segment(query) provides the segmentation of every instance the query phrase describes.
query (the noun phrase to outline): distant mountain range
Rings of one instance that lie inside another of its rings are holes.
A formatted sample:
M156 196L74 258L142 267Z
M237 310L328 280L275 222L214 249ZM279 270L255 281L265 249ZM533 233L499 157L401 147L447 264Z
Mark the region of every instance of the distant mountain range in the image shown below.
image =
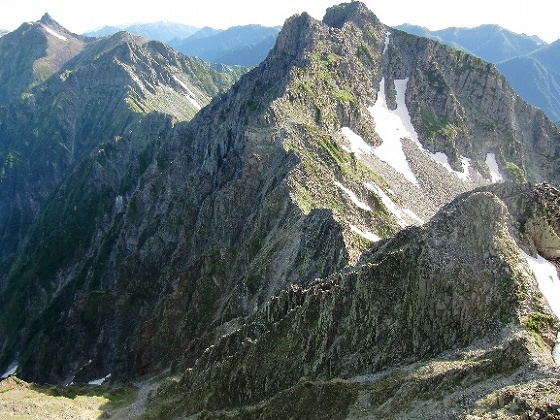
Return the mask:
M45 14L40 21L33 23L23 23L18 29L3 36L0 40L0 56L2 63L0 67L0 77L2 81L0 85L0 105L6 105L32 88L41 84L61 68L63 64L78 54L84 47L85 41L81 36L71 33L53 20L49 15Z
M557 418L560 392L560 283L557 266L560 256L560 128L518 95L494 64L453 47L386 26L362 3L354 1L329 8L321 22L304 12L287 20L265 61L242 75L245 67L213 64L180 53L164 43L121 31L101 39L72 34L47 15L0 38L0 402L1 412L36 414L34 418L86 417L158 419L411 419ZM53 413L12 393L17 384L48 396L78 401L83 414ZM93 395L112 411L116 403L101 397L106 384L121 402L115 415L94 410L80 397ZM533 59L550 67L555 58L539 52ZM205 28L201 41L221 34ZM140 388L119 391L120 383Z
M87 38L71 33L46 14L40 21L25 23L0 39L0 185L0 261L18 247L34 215L50 193L81 159L100 148L100 142L123 137L150 112L166 115L175 122L189 120L218 93L229 88L243 73L243 68L232 69L224 65L212 66L197 58L186 57L162 43L124 32L105 38Z
M86 32L82 35L90 37L100 37L112 35L120 31L125 31L151 39L167 43L173 39L178 38L188 38L199 30L199 28L183 24L164 21L158 21L160 22L146 23L140 23L131 25L105 26L99 29Z
M221 30L208 27L200 28L169 22L154 22L156 23L137 24L129 26L106 26L98 30L86 32L83 36L100 37L112 35L120 31L125 31L151 39L157 40L168 44L178 51L189 56L196 56L206 61L231 65L254 66L263 60L273 46L281 27L268 27L257 25L234 26L226 30Z
M172 47L188 56L197 56L206 61L235 65L252 66L262 62L274 44L281 27L267 27L259 25L245 25L232 27L223 31L212 30L211 28L205 28L188 38L183 40L175 39L169 43Z
M497 63L512 58L528 54L548 44L536 36L530 36L515 33L497 25L483 25L473 28L463 28L451 27L436 31L431 31L424 27L408 24L397 26L396 28L415 35L427 37L462 50L491 62Z
M560 46L560 41L548 44L538 37L515 33L496 25L483 25L473 28L457 28L453 27L436 31L431 31L427 28L406 24L396 28L412 34L429 38L465 51L495 64L506 77L512 86L525 100L541 109L554 121L558 124L560 120Z

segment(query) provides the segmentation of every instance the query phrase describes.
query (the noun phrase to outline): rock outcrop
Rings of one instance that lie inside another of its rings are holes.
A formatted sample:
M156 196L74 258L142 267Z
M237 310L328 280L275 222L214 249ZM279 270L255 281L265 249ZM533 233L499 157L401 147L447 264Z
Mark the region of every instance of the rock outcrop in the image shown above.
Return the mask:
M520 100L493 66L449 48L387 28L359 1L331 8L322 23L305 14L289 18L268 58L198 112L190 122L172 124L170 118L157 113L141 114L117 141L111 136L82 159L49 197L18 253L7 265L4 291L0 297L0 367L18 364L18 374L31 381L84 382L110 374L113 381L125 381L171 368L183 375L181 383L164 389L180 397L174 415L252 406L292 395L312 380L310 398L331 386L334 379L391 371L403 363L417 363L483 343L472 365L485 366L494 374L509 374L533 361L531 342L540 339L547 364L557 322L539 296L518 246L530 255L554 256L555 235L545 235L547 226L557 232L556 205L538 187L546 205L524 193L525 181L558 183L558 128L541 113ZM104 60L128 60L119 74L128 81L133 63L139 68L156 59L172 61L171 52L158 52L161 45L120 43ZM130 86L149 86L172 73L145 73ZM150 94L126 96L131 104L149 105ZM509 360L494 371L484 361L487 354L491 360ZM485 187L506 178L523 186ZM361 386L343 383L350 395L364 395ZM499 189L522 192L518 201ZM464 379L477 374L467 368Z
M301 393L307 398L315 394L314 408L325 405L341 419L352 405L360 405L358 396L383 399L362 407L364 417L402 415L406 418L433 418L434 412L425 413L404 401L401 406L380 404L394 398L389 393L397 391L418 398L405 388L407 383L417 383L417 391L426 385L427 395L419 398L432 403L438 387L450 387L451 394L464 384L463 401L454 401L442 415L443 419L453 409L468 410L474 408L473 388L484 383L487 393L499 386L495 379L512 375L518 380L532 370L535 378L543 380L551 373L547 365L553 363L550 355L560 323L549 310L531 273L527 270L513 233L519 221L513 214L525 214L536 206L554 205L560 196L559 190L546 197L547 186L529 187L506 185L465 194L446 206L425 226L405 230L366 253L357 267L316 283L305 289L294 286L275 297L242 328L225 336L208 348L192 367L186 369L179 383L173 381L162 388L156 402L166 401L162 409L168 414L186 415L204 411L211 418L221 410L239 410L239 416L267 412L288 394ZM539 334L542 349L538 349L526 325L541 310L543 321ZM327 396L340 391L342 401L330 401ZM515 204L507 202L514 196L523 198ZM294 412L306 411L298 405Z

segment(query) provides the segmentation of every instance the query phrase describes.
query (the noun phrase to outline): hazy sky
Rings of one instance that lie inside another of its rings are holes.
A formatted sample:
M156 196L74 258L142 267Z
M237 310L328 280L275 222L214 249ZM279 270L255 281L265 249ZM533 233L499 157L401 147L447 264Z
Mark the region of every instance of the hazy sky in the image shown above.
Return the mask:
M39 20L46 11L62 25L77 34L106 25L114 25L163 20L183 23L198 27L207 26L224 29L235 25L258 23L268 26L281 25L288 16L304 11L321 20L326 8L343 1L329 0L4 0L0 17L0 28L12 30L18 27L22 22ZM560 38L560 27L557 14L553 10L556 0L362 0L382 22L392 26L404 23L416 24L435 30L452 26L471 27L486 23L494 23L516 32L539 36L548 43Z

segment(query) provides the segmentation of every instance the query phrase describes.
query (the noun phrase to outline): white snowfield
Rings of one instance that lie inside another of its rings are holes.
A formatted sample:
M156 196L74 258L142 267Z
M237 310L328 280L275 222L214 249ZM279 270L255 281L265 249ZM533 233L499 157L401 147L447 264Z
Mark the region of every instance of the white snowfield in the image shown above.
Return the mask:
M102 385L103 383L104 382L111 377L111 376L110 372L108 375L102 378L94 380L88 382L88 385Z
M537 280L540 291L545 298L556 317L560 319L560 281L557 270L554 264L551 263L541 256L539 255L535 258L530 256L520 249L520 252L527 262Z
M366 182L364 184L366 188L374 192L378 196L379 196L382 202L385 206L397 219L398 223L400 227L406 227L408 224L403 219L403 215L401 211L400 211L395 203L380 187L373 183Z
M385 193L381 187L374 183L367 182L364 183L365 187L376 194L380 198L387 209L395 216L400 227L403 228L411 225L411 223L404 219L412 220L417 223L422 224L425 222L415 214L412 210L405 208L401 208Z
M394 80L397 106L395 110L390 110L387 106L385 95L385 79L381 80L377 99L374 105L368 109L376 124L375 129L382 140L382 144L376 147L372 147L348 127L341 127L342 132L349 142L350 147L344 149L356 154L359 158L361 154L373 154L386 163L412 183L418 186L418 181L410 167L403 149L402 138L409 138L426 155L463 181L469 181L469 174L470 160L461 155L462 173L451 169L447 155L443 152L431 153L423 147L412 124L411 119L405 100L408 78Z
M347 150L352 153L359 157L362 154L366 154L373 153L373 148L369 144L364 141L362 137L355 133L348 127L342 127L342 131L343 133L350 143L350 148Z
M418 181L410 168L405 154L402 147L401 138L408 137L417 142L417 137L411 122L409 113L405 103L405 99L406 85L409 79L395 80L397 108L391 111L387 106L385 95L385 80L381 79L377 100L374 105L368 109L376 124L375 129L383 141L381 145L373 149L373 153L380 159L392 167L412 183L418 186Z
M48 32L48 33L57 38L67 42L68 40L68 38L56 32L48 27L44 25L41 26Z
M496 159L495 154L493 153L487 153L485 162L489 169L491 174L492 183L495 183L503 181L503 177L500 172L499 169Z
M411 210L407 208L403 208L402 211L407 214L410 218L414 220L418 223L420 224L424 224L426 222L422 219Z
M547 301L553 313L560 319L560 281L557 270L555 265L551 263L541 256L537 254L537 258L532 257L520 249L520 254L524 257L537 280L540 291ZM557 337L556 344L553 349L552 356L556 364L560 365L560 332L558 332Z
M458 172L452 169L449 163L448 157L445 153L441 152L437 152L433 154L427 151L425 152L430 155L435 161L441 165L451 173L455 174L458 178L467 181L470 179L469 174L470 160L462 155L461 160L463 172Z
M384 48L382 54L385 54L387 51L389 45L391 32L390 31L386 31L386 36L384 42Z

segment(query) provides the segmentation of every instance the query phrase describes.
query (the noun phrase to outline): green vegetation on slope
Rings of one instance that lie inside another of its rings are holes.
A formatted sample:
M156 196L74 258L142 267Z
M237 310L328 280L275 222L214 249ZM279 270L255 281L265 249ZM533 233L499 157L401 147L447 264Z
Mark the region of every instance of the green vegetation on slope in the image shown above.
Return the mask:
M74 385L69 386L47 385L40 385L23 381L15 377L10 377L0 382L0 420L23 419L49 419L56 420L64 418L94 419L105 418L121 418L121 413L126 414L126 407L130 406L135 400L137 395L137 389L131 386L108 387L102 386Z

